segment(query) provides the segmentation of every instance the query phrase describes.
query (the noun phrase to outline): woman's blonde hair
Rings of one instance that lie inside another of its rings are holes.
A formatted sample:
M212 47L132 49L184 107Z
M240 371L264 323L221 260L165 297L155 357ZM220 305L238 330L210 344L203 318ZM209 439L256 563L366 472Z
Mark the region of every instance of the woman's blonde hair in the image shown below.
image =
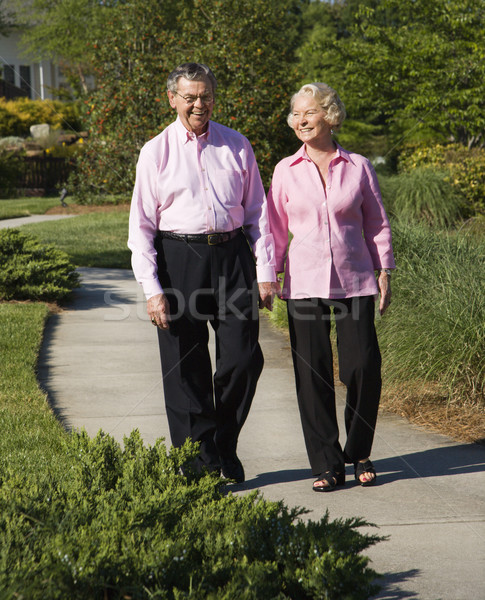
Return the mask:
M296 99L300 96L312 96L317 102L326 112L324 119L332 128L335 132L339 130L346 116L345 106L334 89L324 83L318 82L303 85L298 92L293 95L290 102L290 112L287 119L288 125L293 128L293 110Z

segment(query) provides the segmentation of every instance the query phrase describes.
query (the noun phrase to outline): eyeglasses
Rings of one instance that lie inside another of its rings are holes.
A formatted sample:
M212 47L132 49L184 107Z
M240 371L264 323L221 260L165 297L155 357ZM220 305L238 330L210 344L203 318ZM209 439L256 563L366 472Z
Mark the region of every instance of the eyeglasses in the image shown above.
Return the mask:
M203 104L210 104L214 99L213 95L209 94L191 95L184 96L179 93L176 90L174 93L180 96L185 101L187 105L194 105L197 100L199 97Z

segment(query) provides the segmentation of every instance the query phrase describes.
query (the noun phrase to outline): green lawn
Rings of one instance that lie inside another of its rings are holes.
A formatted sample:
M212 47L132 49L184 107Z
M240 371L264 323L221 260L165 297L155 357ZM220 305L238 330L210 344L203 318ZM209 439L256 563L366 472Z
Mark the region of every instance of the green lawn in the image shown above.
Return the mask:
M130 268L131 253L127 247L128 229L128 211L120 212L95 213L76 216L68 219L39 223L23 226L22 229L49 243L53 243L68 254L75 266L107 268Z
M44 303L0 303L0 482L3 475L9 471L21 473L31 473L42 472L48 463L53 468L62 468L63 458L60 450L64 431L52 413L46 401L45 394L39 389L36 377L36 366L46 318L49 311Z
M0 220L5 219L9 219L34 215L41 215L46 213L49 209L60 205L59 198L50 198L33 197L31 198L5 199L0 199Z

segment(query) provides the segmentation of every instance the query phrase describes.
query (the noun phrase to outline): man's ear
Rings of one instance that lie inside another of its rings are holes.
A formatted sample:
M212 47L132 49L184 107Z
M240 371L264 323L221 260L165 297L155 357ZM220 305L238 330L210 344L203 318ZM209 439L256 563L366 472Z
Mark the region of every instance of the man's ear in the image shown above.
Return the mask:
M171 91L167 91L167 93L169 100L170 106L175 109L176 108L175 97L175 93L174 95Z

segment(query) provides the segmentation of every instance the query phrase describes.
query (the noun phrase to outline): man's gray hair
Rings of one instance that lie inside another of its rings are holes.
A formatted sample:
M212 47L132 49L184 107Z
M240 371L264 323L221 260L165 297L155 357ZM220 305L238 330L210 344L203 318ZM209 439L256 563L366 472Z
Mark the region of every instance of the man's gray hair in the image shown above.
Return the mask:
M178 79L182 77L190 81L200 81L206 79L210 81L212 87L212 91L215 92L217 85L216 79L210 68L204 64L200 63L184 63L175 68L170 74L167 81L167 90L173 93L177 92Z

